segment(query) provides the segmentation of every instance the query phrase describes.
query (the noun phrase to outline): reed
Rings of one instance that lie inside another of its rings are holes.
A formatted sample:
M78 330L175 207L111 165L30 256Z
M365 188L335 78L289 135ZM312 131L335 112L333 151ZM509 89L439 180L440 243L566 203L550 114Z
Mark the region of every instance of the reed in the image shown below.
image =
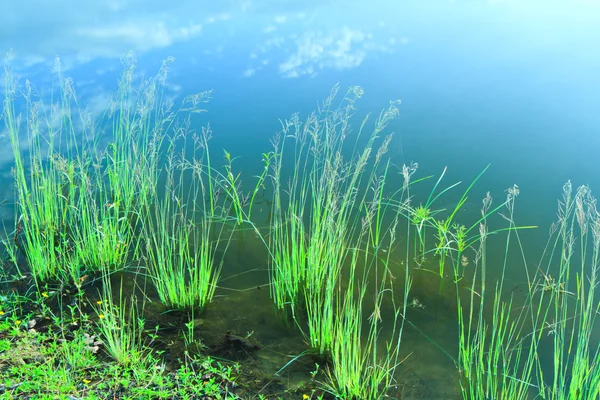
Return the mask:
M595 290L597 285L598 253L600 246L600 220L595 200L587 186L581 186L573 197L570 181L563 187L563 198L559 204L558 221L552 225L549 239L539 265L546 265L532 273L528 268L523 247L519 235L520 228L513 223L514 201L520 190L515 186L509 190L505 206L507 211L503 215L509 226L496 232L507 232L505 252L501 275L491 295L492 307L486 285L486 272L488 268L486 245L489 236L487 218L490 214L491 198L486 196L479 226L479 236L469 300L464 304L457 289L459 336L459 352L458 361L463 399L493 398L502 399L590 399L597 398L600 390L600 367L597 361L600 349L594 328L600 306ZM517 249L522 257L527 275L528 290L521 306L516 307L514 296L505 294L504 281L511 238L517 239ZM574 259L580 264L574 268Z
M498 208L491 210L492 199L489 194L484 198L481 212L482 218L476 223L479 228L475 253L468 300L465 305L461 298L459 281L460 269L465 269L460 260L455 265L455 276L459 334L459 350L457 364L460 374L461 391L464 399L494 398L501 399L526 399L531 395L533 358L525 346L523 332L525 311L524 307L517 313L512 296L504 300L504 282L511 237L520 228L515 225L513 220L515 199L519 192L515 186L508 190L507 200L500 205L506 209L504 216L509 225L506 229L490 232L488 226L488 217L496 213ZM492 304L490 311L486 314L488 304L487 273L488 266L487 243L490 234L498 233L505 230L507 234L501 274L491 294ZM485 317L491 314L491 321Z
M188 132L183 131L171 140L171 150L164 168L166 184L163 192L156 194L157 201L156 206L149 210L143 230L146 244L147 269L162 303L172 308L201 311L213 298L220 275L226 253L234 231L228 222L233 203L227 201L226 196L221 196L217 190L223 182L216 179L222 176L213 172L208 151L209 130L205 129L201 135L193 135L193 154L191 159L186 158L186 146L185 139ZM177 138L184 140L180 154L175 153Z
M339 104L334 103L339 90L336 85L320 107L302 124L297 114L284 122L282 132L274 141L272 178L274 198L269 243L271 258L271 294L278 308L288 310L296 322L298 309L305 309L308 325L306 336L311 346L319 355L326 355L332 346L336 298L344 265L350 260L351 248L360 247L361 233L360 211L366 204L367 185L373 178L387 149L391 137L386 137L373 157L374 145L382 131L397 114L395 102L380 114L371 133L365 139L367 119L363 120L353 146L348 148L347 140L350 134L350 119L354 111L354 103L362 96L362 89L355 87L350 89ZM284 185L283 172L290 169L289 185ZM288 166L285 160L291 160ZM362 147L359 140L364 140Z
M17 206L15 219L18 223L16 235L32 275L40 285L57 281L62 284L77 283L82 276L89 272L100 271L106 267L119 268L129 259L138 256L139 242L136 235L138 210L141 205L152 202L151 196L155 185L162 141L173 123L171 109L162 105L162 91L168 68L166 63L156 78L143 81L138 91L133 89L132 77L135 63L131 56L126 59L127 68L119 87L119 92L104 115L96 121L87 111L80 108L71 80L62 76L58 59L48 106L28 80L24 90L20 89L11 68L11 60L9 56L5 64L3 118L10 139L15 160L14 174ZM25 111L22 115L16 109L22 102ZM105 148L101 142L106 135L110 142Z
M401 207L396 207L394 216L389 221L389 198L384 198L384 188L389 166L389 162L383 173L372 187L373 198L369 203L368 211L362 221L363 247L350 250L352 255L348 276L348 284L343 295L339 293L333 331L334 338L331 351L331 363L327 371L327 380L323 385L324 390L339 398L373 400L386 398L395 378L396 369L405 360L399 359L410 290L412 283L408 268L404 268L403 284L399 296L394 289L394 276L392 272L393 259L395 255L397 233L401 222ZM393 192L392 196L399 195L397 202L410 205L410 169L405 168L405 183L400 191ZM365 299L369 288L374 288L373 311L369 317L364 317L363 311L367 306ZM407 237L404 263L409 262L411 226L407 221L406 228ZM392 328L383 347L381 336L384 317ZM381 310L388 303L393 311L385 317ZM374 275L376 281L372 285L369 280ZM397 302L398 296L402 301L401 306ZM360 265L359 259L365 264Z
M28 80L23 91L18 85L11 68L11 58L9 54L5 63L4 78L4 89L3 118L15 159L14 175L17 204L16 213L17 231L23 232L18 238L33 276L39 283L53 278L62 281L76 281L81 274L82 268L76 257L71 259L72 245L69 236L69 227L73 225L78 207L76 176L81 165L80 161L66 158L61 153L61 149L72 151L77 148L74 142L73 131L74 126L72 105L73 98L72 81L63 79L58 71L53 81L52 94L59 90L58 99L50 107L46 107L32 84ZM23 114L17 112L16 104L19 93L23 97L25 110ZM22 129L25 134L25 149L22 149L23 144Z
M591 194L590 187L580 186L573 195L571 181L564 185L562 199L559 203L557 222L551 226L551 235L540 265L545 265L528 281L531 296L529 314L531 326L533 327L532 340L536 353L539 394L540 399L596 399L600 394L600 346L597 334L597 318L600 307L597 291L600 262L600 214L597 209L597 200ZM551 354L551 359L545 358L544 354ZM546 344L549 336L550 346Z

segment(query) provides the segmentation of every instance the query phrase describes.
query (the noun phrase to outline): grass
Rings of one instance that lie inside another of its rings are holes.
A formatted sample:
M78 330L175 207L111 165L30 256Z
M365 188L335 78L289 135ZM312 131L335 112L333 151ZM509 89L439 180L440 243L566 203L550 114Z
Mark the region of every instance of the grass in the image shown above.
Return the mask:
M147 355L144 363L113 363L106 359L99 350L103 345L98 339L92 327L87 324L81 325L74 331L63 331L60 326L40 322L33 328L28 328L24 321L34 319L25 318L20 322L15 315L0 322L0 378L3 383L0 387L0 398L5 399L27 398L54 399L82 398L91 399L114 398L125 399L148 398L210 398L235 399L239 397L232 393L240 366L224 364L210 358L191 358L174 371L168 372L156 356Z
M27 82L24 96L29 100L25 123L29 156L27 160L22 153L20 136L21 120L15 110L15 100L17 85L10 68L9 60L5 65L3 115L15 158L14 174L16 195L18 199L19 223L17 229L23 232L22 241L29 268L33 276L42 281L59 275L74 281L80 276L79 264L76 260L72 262L61 259L61 254L68 254L70 245L65 237L65 228L72 216L70 211L76 208L76 201L70 196L75 188L67 182L63 182L63 177L72 178L73 168L68 168L68 164L56 153L56 138L58 129L52 126L42 126L39 116L47 113L40 102L35 100L33 87ZM51 120L57 120L64 124L70 124L70 119L55 116L52 108L47 116ZM41 131L47 129L47 135L42 135Z
M125 87L133 71L132 60L127 66L118 96L119 101L114 100L111 107L119 112L110 117L112 141L105 152L99 145L100 137L104 132L105 122L96 123L79 105L71 80L63 77L57 64L50 106L46 106L32 84L27 81L23 93L26 107L24 123L15 108L19 87L8 60L5 65L3 116L15 159L14 173L18 223L15 238L23 249L30 272L39 285L58 283L65 284L77 283L87 273L110 268L122 268L131 255L136 255L139 244L136 240L135 208L134 199L142 203L150 201L148 185L153 182L156 166L156 142L151 147L149 140L160 141L160 132L151 131L147 115L156 105L142 99L137 104L131 100L131 88ZM145 94L156 90L157 79L146 88ZM26 139L26 149L22 148L22 132ZM132 111L136 105L140 111L136 114ZM136 160L147 160L143 164Z
M273 196L272 220L267 245L271 261L270 273L271 295L278 309L285 311L302 331L312 352L328 363L325 391L341 398L378 399L385 395L398 365L403 324L398 307L394 306L394 333L385 353L378 352L380 311L386 293L393 299L393 288L388 284L390 275L389 256L395 241L398 214L390 218L390 208L383 200L389 164L382 164L392 135L385 136L379 146L375 146L386 126L399 112L394 102L378 116L371 131L367 135L368 117L362 121L354 143L349 143L351 118L356 101L362 96L362 89L351 87L337 104L338 87L334 87L327 99L302 124L297 114L283 122L282 130L273 141L274 148L265 166L270 167ZM371 271L376 277L376 294L367 335L367 344L363 346L362 311ZM405 313L410 279L406 276L403 296ZM364 260L364 268L358 268L359 260ZM382 257L386 250L389 258ZM281 184L290 181L286 187Z
M488 266L487 241L490 234L487 221L491 214L492 199L489 194L483 199L482 220L478 222L479 229L478 242L474 260L474 269L467 306L461 299L460 286L456 284L459 334L459 351L457 363L461 376L461 391L465 399L483 398L516 399L529 398L531 364L531 358L526 358L522 364L524 354L520 336L522 325L522 317L513 318L513 300L502 301L504 276L505 276L510 239L510 234L517 229L513 222L514 202L519 190L515 187L508 191L508 198L500 205L507 208L506 220L509 224L501 279L495 285L492 294L491 322L486 320L486 308L488 295L486 285L486 274ZM457 263L455 267L455 276L459 275L458 271L461 266Z
M105 275L103 279L102 292L94 308L97 315L97 329L107 353L117 364L127 367L134 365L143 366L151 362L148 349L144 346L143 336L145 321L141 316L144 310L140 310L136 299L133 295L128 299L124 297L122 279L118 291L118 302L113 297L113 289L110 275Z
M450 185L434 196L445 173L445 169L435 184L424 207L401 206L406 218L411 218L421 244L419 248L421 264L426 255L433 254L437 259L441 281L440 292L443 288L444 270L449 263L452 268L452 279L455 287L458 333L458 353L456 357L450 356L458 368L461 393L464 399L529 399L536 384L532 373L536 356L524 330L526 311L532 302L516 308L512 295L504 290L504 285L510 250L515 251L511 245L511 237L518 236L519 230L535 228L534 226L517 226L514 221L514 208L519 189L515 186L507 191L507 198L497 206L492 206L492 196L488 193L484 199L479 218L467 226L454 222L458 212L466 203L468 194L487 169L487 167L468 185L448 217L436 217L444 210L434 210L430 207L439 196L458 186L461 182ZM492 287L491 298L488 287L490 280L487 275L489 267L487 244L490 237L501 237L505 234L505 251L502 258L495 260L494 266L500 268L500 279ZM423 247L425 226L436 232L436 243L429 249ZM509 226L491 229L488 220L499 215ZM525 263L524 250L518 241L516 248Z
M217 195L216 190L220 183L213 176L208 149L208 131L194 138L194 158L186 161L184 153L177 158L174 153L169 155L164 171L166 182L163 193L156 193L157 202L155 206L147 211L148 216L143 230L147 245L148 271L160 299L166 306L176 309L200 311L213 299L225 255L234 231L227 223L231 205L227 205L226 197ZM176 148L174 140L171 147ZM184 152L187 146L183 145Z
M550 336L552 345L551 360L546 360L540 356L540 360L536 367L541 398L556 399L596 399L600 393L600 366L598 362L599 350L595 330L596 320L600 306L597 295L600 242L600 215L596 207L597 201L591 194L591 190L586 186L579 187L573 196L571 183L569 182L563 187L563 198L559 204L557 224L553 225L552 234L542 260L546 261L545 270L541 270L529 281L532 306L529 316L534 332L531 339L540 349L544 341L542 335ZM551 365L551 373L545 367L546 362ZM556 271L556 279L551 277L552 270Z
M358 266L359 250L353 250L349 276L360 276L359 269L363 271L362 279L349 279L345 295L339 294L333 331L333 338L331 352L331 363L327 371L327 380L323 387L326 392L333 394L336 398L349 399L380 399L385 397L388 390L395 380L395 371L402 361L400 355L404 320L401 316L406 315L411 279L406 275L402 294L403 306L396 306L392 278L390 255L396 240L395 233L399 220L395 220L389 231L389 243L378 248L370 265ZM373 311L367 319L366 342L363 332L365 299L368 286L367 277L373 268L377 274L381 268L382 279L376 282ZM381 311L387 296L393 305L393 315L388 322L394 327L389 340L382 350L380 336L383 319Z
M359 87L350 88L339 104L335 104L339 87L335 87L321 106L302 124L297 115L284 122L282 132L274 139L273 162L271 177L274 197L268 247L271 255L271 292L277 308L288 310L295 320L299 310L305 310L308 325L306 335L311 347L323 357L331 350L335 322L337 294L345 266L351 258L351 249L362 246L364 232L374 227L362 225L360 213L371 208L365 196L377 181L376 173L391 137L385 138L378 149L373 148L381 133L398 112L395 103L383 111L369 135L365 138L367 119L363 121L349 156L344 157L350 130L349 121L354 111L354 104L363 93ZM288 180L283 175L285 168L290 174L288 187L282 184ZM375 227L377 233L371 237L378 241L379 227ZM290 169L283 165L286 161L291 162ZM360 139L366 139L361 147Z
M201 327L195 320L215 298L234 232L246 232L245 223L266 247L270 295L278 312L290 319L306 340L306 353L317 355L320 364L307 382L291 392L304 398L380 399L396 395L398 368L410 354L402 343L406 323L412 324L409 297L414 292L413 277L431 258L435 263L428 276L442 299L447 278L451 278L458 330L456 350L442 349L454 362L463 399L596 399L600 394L600 343L596 337L600 251L600 216L589 188L565 186L556 224L537 268L532 269L520 235L527 228L513 221L518 187L509 188L507 199L494 206L488 193L480 215L467 224L459 213L488 167L476 176L449 210L436 209L439 198L460 187L461 181L442 188L445 168L423 200L411 189L432 177L416 178L417 164L401 166L399 179L394 179L387 152L393 136L385 131L400 110L394 101L373 120L368 116L352 131L353 114L363 90L354 86L340 96L339 86L303 122L297 114L284 121L270 152L262 154L263 168L248 194L243 190L241 173L234 173L234 157L224 150L224 169L214 168L209 148L210 128L196 129L195 118L210 97L210 91L188 96L178 105L166 99L165 84L172 59L165 62L156 77L136 82L134 58L125 59L125 71L107 111L96 119L86 113L75 94L73 83L56 69L49 105L28 81L21 89L7 61L5 66L3 120L13 150L16 208L14 231L3 240L7 259L1 274L14 291L3 291L0 309L0 372L6 384L0 388L4 397L127 397L237 398L235 368L202 356ZM175 330L185 332L175 340L186 350L168 371L163 350L156 350L164 328L146 329L157 308L155 302L163 303L161 310L185 310L190 317ZM527 293L520 298L505 288L508 267L517 255L527 276ZM267 227L257 225L253 211L259 192L271 200L271 220ZM151 282L134 295L124 281L113 287L116 277L130 277L133 270L136 278ZM503 240L504 254L488 254L488 241ZM17 288L23 277L32 277L32 286ZM253 398L267 398L258 388ZM495 218L506 223L496 227ZM491 279L493 268L499 279Z
M598 263L597 252L600 248L598 211L589 187L581 186L573 197L570 182L564 188L558 212L558 221L552 225L550 238L539 265L547 264L533 272L528 268L526 250L522 244L519 232L532 226L517 226L514 221L514 208L519 189L515 186L507 190L507 199L494 208L489 194L484 198L480 219L469 227L456 226L450 234L442 236L442 244L436 246L436 255L441 245L454 262L458 331L458 356L455 360L459 371L462 397L466 399L523 399L540 398L563 399L591 399L597 397L600 389L599 368L596 358L599 349L594 329L600 304L596 294ZM510 251L521 257L527 278L528 289L525 298L516 298L504 288ZM500 263L500 277L492 286L487 275L490 265L487 249L490 237L505 235L505 251ZM507 223L507 227L490 230L488 218L499 213ZM465 250L474 251L472 275L465 277L466 263L463 257ZM463 278L469 282L467 297L463 291ZM447 223L438 223L432 218L429 225L438 227ZM579 268L574 269L571 262L576 258L580 263ZM469 235L477 227L478 233ZM552 278L552 270L558 278Z

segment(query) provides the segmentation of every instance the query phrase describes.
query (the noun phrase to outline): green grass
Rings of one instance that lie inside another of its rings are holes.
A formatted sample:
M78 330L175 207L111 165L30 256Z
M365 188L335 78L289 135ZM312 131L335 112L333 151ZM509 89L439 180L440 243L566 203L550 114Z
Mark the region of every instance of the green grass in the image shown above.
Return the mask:
M333 338L331 350L331 362L327 370L327 379L322 386L325 391L341 399L378 399L385 398L389 388L394 382L396 369L401 364L400 354L404 324L402 316L406 314L409 294L412 280L406 275L401 295L403 306L397 306L395 302L395 294L392 282L393 276L390 269L391 261L390 256L396 240L395 232L399 220L395 220L389 231L388 243L379 247L370 257L361 257L359 249L353 250L349 276L360 276L362 271L362 278L349 278L345 294L339 293L333 329ZM381 310L386 300L392 303L393 316L387 316L386 323L394 327L385 346L380 337L383 321ZM375 283L375 294L372 313L366 318L362 310L371 303L365 301L369 285L367 280L370 272L375 272L378 279ZM368 261L368 265L358 265L360 257Z
M361 219L371 206L366 197L379 177L376 174L391 138L385 137L378 149L374 147L381 133L398 112L395 103L381 113L370 133L367 133L367 118L363 121L353 143L348 143L350 131L350 119L354 111L354 103L363 95L359 87L350 88L340 102L336 104L339 87L335 87L318 110L301 123L297 114L284 122L282 132L274 139L273 162L271 177L274 197L268 247L271 255L271 293L277 307L289 311L295 320L299 310L304 310L308 326L306 336L311 346L319 355L326 356L331 349L335 320L337 295L343 272L351 258L352 248L361 247L365 232L374 227L361 225ZM348 148L354 149L347 155Z
M515 200L520 190L515 186L509 189L507 199L494 208L489 193L483 201L482 217L469 227L457 226L450 234L442 236L444 252L454 260L454 280L456 288L457 319L459 331L457 364L463 399L589 399L596 398L600 390L599 366L596 361L599 349L594 329L600 304L595 291L597 280L600 225L595 200L586 186L579 187L574 197L569 183L565 186L558 212L558 221L552 225L551 235L539 265L547 265L532 271L527 262L527 249L522 246L520 230L534 227L516 225L514 218ZM505 279L511 251L522 259L528 289L525 298L516 298L505 290ZM490 263L488 252L488 241L493 238L501 238L505 235L505 251L503 257ZM507 223L507 227L490 230L488 219L499 213ZM490 265L500 266L500 276L494 284L487 276ZM471 272L465 275L466 265L463 258L465 251L473 251ZM578 268L572 267L575 258L580 264ZM468 281L466 296L463 284ZM431 225L439 227L439 223L432 221ZM477 227L479 232L471 234Z
M489 235L497 232L489 232L487 219L496 211L491 209L492 199L489 193L483 201L482 219L477 222L479 229L475 251L473 273L467 301L463 301L458 277L462 275L459 271L464 268L458 261L454 269L458 312L459 348L457 363L459 369L462 395L466 399L492 398L503 399L524 399L529 398L531 386L531 358L527 358L527 351L523 350L521 341L522 316L514 316L514 305L511 297L504 301L503 283L506 270L511 233L517 230L513 220L514 202L519 190L515 187L510 189L507 199L500 205L507 208L505 216L509 225L501 278L494 287L492 292L491 321L486 319L486 311L489 306L486 274L488 268L487 242ZM457 249L457 254L462 255L461 249Z
M103 279L102 292L94 308L97 315L97 329L107 353L120 365L127 367L134 365L142 366L150 362L149 351L144 344L143 335L145 322L143 318L143 306L141 310L135 296L126 296L123 292L123 281L121 280L118 290L118 299L114 299L111 276L107 274Z
M363 120L354 141L350 141L350 121L355 103L363 94L359 87L350 88L340 102L336 104L339 87L335 87L321 106L302 123L297 115L284 122L282 132L273 140L274 148L264 165L270 166L273 197L272 220L266 242L270 256L271 295L278 309L285 311L302 331L311 351L329 363L324 390L340 398L355 399L382 399L391 383L400 360L400 347L407 301L411 283L407 269L401 294L403 306L397 307L391 279L390 259L394 246L400 214L385 198L389 163L384 160L392 135L381 136L387 124L399 114L394 102L377 117L368 133L369 117ZM380 310L387 295L394 306L393 334L382 353L380 346ZM373 274L376 294L367 330L363 333L362 309L372 305L364 299ZM406 187L393 193L402 197L409 197Z
M185 159L186 143L182 145L182 153L178 156L174 153L169 155L164 170L167 185L155 196L158 202L147 210L143 229L146 245L147 269L160 299L168 308L201 311L213 298L221 272L222 265L234 231L228 222L231 205L225 196L219 196L214 192L222 184L212 170L208 148L209 131L194 139L194 151L192 160ZM174 137L171 149L177 148Z
M106 360L99 348L103 347L89 326L85 325L71 333L66 333L55 326L45 333L27 329L25 323L12 319L0 322L0 380L4 383L0 388L0 399L34 398L39 399L68 399L72 398L99 399L116 397L122 399L159 398L210 398L235 399L240 398L233 392L240 366L220 363L210 358L190 358L175 371L167 372L157 358L148 354L144 363L113 363Z
M546 261L546 266L531 278L529 285L532 305L529 315L533 329L532 340L541 354L544 343L543 335L551 337L551 360L540 357L540 361L536 366L541 399L595 399L600 395L600 367L598 359L600 349L595 328L600 304L596 291L600 264L600 215L596 207L597 203L588 186L580 186L573 195L571 183L569 182L563 187L563 197L559 205L557 222L553 226L547 248L541 261ZM552 366L549 372L544 366L545 361ZM553 272L556 278L551 277Z
M70 252L70 244L66 235L66 227L74 217L72 211L77 208L77 201L72 195L75 190L74 183L74 165L65 161L56 151L58 131L71 123L67 113L62 117L57 116L54 108L46 109L40 101L35 98L36 92L29 82L24 90L24 96L28 99L25 117L16 114L15 103L18 88L8 61L5 66L4 87L3 117L15 158L14 176L18 210L18 230L23 232L21 240L31 273L37 279L41 281L59 277L65 280L76 280L81 273L79 263L61 258ZM21 149L21 131L23 124L26 133L28 158ZM61 122L58 128L45 123L43 117ZM67 92L63 89L64 97L60 100L68 105Z
M123 267L128 258L137 254L138 244L136 240L136 207L150 201L148 185L154 182L157 154L161 139L161 131L158 125L151 129L148 113L158 108L155 103L134 103L129 90L122 81L118 98L110 106L118 109L118 114L95 121L79 106L71 80L63 77L58 66L53 82L50 104L46 105L31 83L27 82L22 92L12 72L9 60L5 63L3 117L15 158L14 172L18 222L16 238L26 257L30 272L40 286L50 283L77 284L80 278L90 272ZM105 150L100 144L100 136L104 133L109 120L111 142ZM27 107L24 114L18 114L15 105L20 93ZM143 95L155 92L160 79L148 82ZM127 66L124 80L133 73L133 63Z

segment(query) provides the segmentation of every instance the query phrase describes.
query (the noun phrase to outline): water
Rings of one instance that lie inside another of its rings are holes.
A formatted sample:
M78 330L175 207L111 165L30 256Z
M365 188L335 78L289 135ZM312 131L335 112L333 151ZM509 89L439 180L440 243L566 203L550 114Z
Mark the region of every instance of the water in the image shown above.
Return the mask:
M299 111L303 119L338 81L344 87L357 84L365 88L365 96L357 105L354 126L370 111L375 115L392 100L401 99L400 116L387 129L395 134L388 154L394 165L418 161L418 176L435 176L415 187L415 197L424 202L435 181L447 166L442 188L462 180L462 185L437 200L435 207L451 209L466 187L489 163L490 167L471 191L458 220L466 224L477 222L483 198L489 190L497 205L506 199L506 189L516 183L520 189L515 211L516 224L539 226L521 233L529 268L537 269L564 184L570 178L575 186L588 183L594 191L600 189L600 160L596 154L600 144L599 79L600 57L595 49L600 37L600 6L592 2L485 2L461 1L409 3L376 1L369 8L359 1L341 5L335 1L313 3L233 2L200 10L184 1L175 10L164 10L153 3L150 11L134 10L125 2L92 10L78 7L52 18L59 10L44 5L35 17L37 28L31 30L29 13L20 5L12 5L12 21L0 20L0 26L13 26L20 34L0 36L0 50L16 49L15 67L22 81L30 78L47 94L54 55L61 54L66 75L74 77L80 103L88 106L94 117L99 117L116 85L121 69L119 58L136 46L140 75L153 75L168 55L178 58L170 73L167 97L180 101L187 94L213 88L214 93L195 129L210 123L214 136L211 142L219 166L221 148L238 157L234 164L247 186L261 170L261 153L271 150L269 141L280 128L280 121ZM255 340L262 348L245 356L245 361L269 378L306 348L301 333L276 319L268 289L267 254L261 241L248 232L233 239L216 299L200 318L204 339L215 345L228 332ZM411 298L417 299L425 308L411 307L402 343L402 357L410 355L398 370L399 392L406 398L459 398L457 370L452 357L456 357L456 297L450 280L440 292L440 280L425 269L437 271L436 261L430 259L415 273ZM13 163L8 138L0 137L0 200L7 199L0 209L0 217L8 232L14 229L14 203L11 170ZM524 297L527 285L520 255L510 251L505 278L505 292ZM309 379L313 365L302 358L279 374L286 389ZM491 240L489 282L499 279L505 242ZM257 224L268 224L268 202L257 204ZM122 30L101 21L115 19L124 26ZM489 223L502 227L503 218L494 216ZM403 256L395 261L401 277Z

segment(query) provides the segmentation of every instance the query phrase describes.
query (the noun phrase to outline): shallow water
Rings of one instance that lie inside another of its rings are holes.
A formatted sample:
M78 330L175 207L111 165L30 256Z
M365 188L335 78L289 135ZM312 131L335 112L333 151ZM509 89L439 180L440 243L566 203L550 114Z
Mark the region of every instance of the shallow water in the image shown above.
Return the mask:
M268 254L261 239L251 230L235 233L226 255L222 274L214 300L201 314L194 316L195 338L205 346L203 352L234 361L238 361L264 379L257 383L256 389L265 394L284 395L310 381L316 362L310 357L301 355L308 349L304 338L297 326L277 313L270 298L268 268ZM410 275L414 281L408 298L409 302L400 350L399 359L404 360L395 373L396 382L390 393L391 397L406 399L460 399L459 375L455 362L457 351L456 289L451 279L446 278L441 285L436 257L430 252L423 261L409 260ZM127 273L123 288L125 294L136 292L140 301L144 301L147 330L160 325L160 338L155 344L156 349L165 350L166 359L173 361L182 357L184 349L182 337L189 314L168 311L162 306L153 292L150 282L144 283L141 275ZM511 253L505 277L505 294L524 295L526 287L521 259ZM392 274L396 277L394 298L402 303L406 240L400 233L397 246L391 257ZM493 284L500 277L505 243L502 239L497 241L491 240L488 248L489 266L488 282ZM469 200L456 216L457 221L468 226L480 218L479 205ZM393 309L387 301L381 311L382 324L381 339L389 339L392 332ZM269 202L263 199L257 203L254 218L257 224L269 222ZM450 214L455 204L450 201L434 208L441 210L439 217ZM466 278L460 285L461 296L467 297L470 280ZM415 201L426 198L427 190L415 191ZM120 287L121 275L115 275L112 289ZM367 300L364 313L367 317L371 312ZM146 295L140 295L139 287L146 285ZM427 241L432 244L435 238L429 231ZM8 216L3 220L9 227L11 222ZM468 275L473 272L468 266L464 271ZM493 223L500 223L502 219L498 216ZM373 293L367 293L366 299L372 298ZM12 206L8 201L5 210Z

